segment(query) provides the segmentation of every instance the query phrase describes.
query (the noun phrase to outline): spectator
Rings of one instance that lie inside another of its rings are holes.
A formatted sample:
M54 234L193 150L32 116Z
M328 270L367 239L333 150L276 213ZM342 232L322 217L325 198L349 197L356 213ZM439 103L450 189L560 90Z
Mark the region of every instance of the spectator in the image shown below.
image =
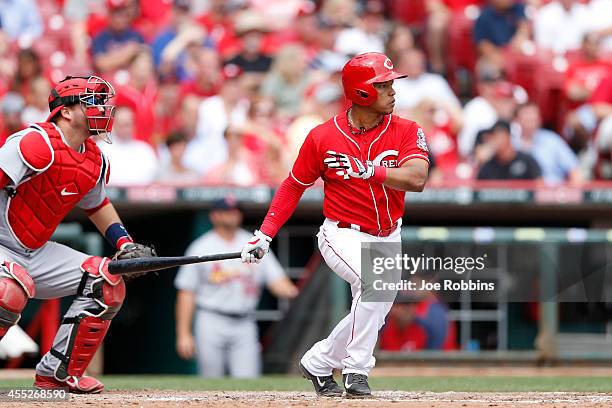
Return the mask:
M385 33L384 4L378 0L366 0L365 6L354 27L344 28L339 34L336 40L335 49L339 52L350 57L367 52L384 52L384 31Z
M504 47L509 46L515 50L521 50L521 47L529 40L530 34L529 23L526 18L524 5L514 0L489 0L489 5L484 8L475 23L473 33L475 42L481 55L491 63L499 67L504 67L504 61L503 51Z
M395 24L389 33L385 47L385 54L393 61L399 62L402 55L415 47L415 42L414 37L410 29L404 25L400 24Z
M428 98L435 100L442 109L451 119L450 123L454 126L455 131L459 130L462 125L462 111L460 103L447 82L441 75L432 73L425 72L425 66L426 62L424 53L420 49L413 48L404 52L401 56L397 64L398 71L407 75L407 78L394 84L396 92L396 106L399 111L413 108L420 103L423 99Z
M117 107L115 111L113 130L112 129L113 144L98 142L99 147L109 160L111 168L109 185L121 186L144 185L150 184L155 178L158 164L155 152L149 144L139 140L134 139L135 130L134 115L133 111L127 107Z
M19 93L13 92L9 92L3 96L0 102L0 111L2 114L0 125L0 145L4 144L8 136L18 131L22 130L25 126L22 122L21 117L25 104L23 97Z
M180 100L188 95L194 95L200 98L206 98L216 95L219 91L222 81L222 76L220 59L218 54L214 49L208 48L200 48L194 54L194 71L191 79L186 80L181 84L180 95Z
M483 144L490 147L493 157L482 166L479 170L477 179L481 180L539 180L541 177L541 171L535 159L531 155L516 150L513 146L509 123L504 121L498 121L491 129L487 131L483 138Z
M157 180L163 183L174 184L188 184L196 182L199 178L196 172L185 167L182 162L187 145L187 138L185 134L179 131L171 132L165 142L168 154L168 160L160 166L157 176Z
M241 44L241 51L239 54L227 61L227 63L234 64L240 67L244 73L250 73L263 74L269 70L272 62L272 58L262 53L262 45L265 34L269 31L266 25L266 21L259 15L251 11L243 11L236 17L235 28L235 33L239 36Z
M135 139L151 143L155 142L158 136L154 135L157 120L155 116L155 106L158 95L158 89L156 77L151 54L147 49L142 49L134 58L130 66L124 82L117 86L116 97L114 103L118 106L129 106L134 113L136 133L134 135Z
M206 13L197 18L198 22L203 25L215 46L222 59L232 58L240 49L240 43L234 32L232 17L233 8L236 8L236 3L225 0L209 0L209 7Z
M289 165L286 155L286 145L283 135L283 129L281 123L278 119L275 104L270 98L262 97L257 97L252 101L249 111L247 119L239 130L243 135L243 144L251 153L254 157L253 163L257 172L257 177L261 183L272 185L278 185L286 176L289 169Z
M109 13L108 18L107 27L98 34L92 41L92 51L94 59L94 64L97 70L104 74L111 73L119 69L127 68L132 61L142 49L144 42L143 36L131 27L135 18L133 8L129 0L107 0L108 9Z
M32 49L28 48L19 51L17 55L17 66L15 76L11 86L11 89L24 95L27 95L30 91L30 86L32 81L43 76L43 69L41 59L37 52Z
M240 130L229 127L224 131L224 136L227 148L227 158L221 163L209 170L205 176L204 182L208 184L232 185L245 187L258 184L262 181L258 178L257 161L256 156L250 151L246 147L243 141L244 133Z
M13 78L17 70L17 66L11 47L10 40L6 34L0 28L0 95L4 95L9 89Z
M219 94L205 99L201 102L198 112L198 122L195 139L191 141L186 154L184 164L189 168L195 170L198 174L203 175L212 168L224 163L228 156L228 146L224 135L228 126L240 127L245 122L250 103L245 97L245 91L241 81L242 72L239 67L229 64L223 68L224 81ZM212 156L210 152L216 152Z
M543 181L551 185L569 181L576 184L583 180L576 155L559 135L549 130L542 128L542 121L539 108L535 103L529 102L518 106L516 114L517 134L517 147L523 152L529 153L537 162L541 170Z
M289 45L282 48L275 58L271 71L268 73L261 86L261 91L262 95L271 97L274 101L278 109L280 115L286 117L295 117L298 113L306 88L311 83L311 77L306 65L306 57L304 49L300 46L294 45Z
M318 52L311 61L310 66L311 68L325 72L330 73L341 71L343 66L348 60L347 55L335 50L335 43L342 26L336 24L333 20L324 18L322 15L319 20L319 26L318 30L319 36L319 41Z
M587 149L590 144L593 134L602 120L612 115L612 71L608 71L606 75L595 89L592 94L587 103L583 105L569 115L567 121L567 137L573 150L579 153L588 153ZM588 154L585 160L589 160Z
M274 54L283 46L289 44L301 44L306 50L309 62L319 51L319 43L318 16L316 12L316 4L310 0L303 0L296 16L292 24L284 29L271 33L268 37L265 46L265 51L269 54Z
M508 121L512 120L517 103L526 101L526 92L521 88L501 79L491 72L484 72L480 74L478 85L479 96L473 99L466 104L463 111L463 127L458 137L458 141L459 151L462 157L466 158L470 157L473 151L478 132L490 128L499 118Z
M207 46L212 47L212 41L208 39L204 30L192 17L190 13L191 0L173 0L169 24L167 28L157 35L152 44L152 50L155 67L157 68L159 76L164 80L169 79L177 79L182 82L187 79L189 75L186 65L189 59L187 55L189 47Z
M356 0L327 0L322 3L319 13L322 20L327 22L333 26L342 27L353 26L357 19L356 10L357 12Z
M388 320L381 331L379 346L381 350L388 351L450 350L456 349L456 331L454 323L449 320L447 307L432 293L428 291L415 291L409 294L400 293L390 311Z
M206 377L221 377L227 375L243 378L257 377L261 374L260 349L257 326L254 316L263 284L276 296L289 299L297 296L297 289L286 276L273 254L269 254L260 264L248 265L236 260L204 263L180 267L174 283L178 291L176 305L176 346L178 355L186 360L197 356L199 375ZM215 202L209 215L213 229L194 241L186 251L186 256L212 252L220 253L238 251L251 234L240 228L243 217L235 201L229 197Z
M286 132L288 148L287 162L293 163L297 157L299 150L311 129L321 124L330 118L340 113L343 107L344 97L342 88L335 81L329 80L317 85L312 94L307 97L302 108L302 114L292 121Z
M43 34L44 26L36 0L2 0L0 10L0 25L9 38L14 41L19 40L23 45L28 47L38 38Z
M557 54L563 55L566 51L576 50L580 48L584 36L588 30L589 18L587 6L575 0L554 0L541 8L538 12L534 22L534 37L536 45L541 48L546 50L550 50Z
M452 126L449 115L439 114L439 110L437 102L432 98L424 98L415 106L410 117L421 126L427 136L427 143L434 161L436 171L440 171L445 180L456 178L456 168L459 162L459 157L456 133L452 130Z
M26 124L46 121L49 114L48 97L51 91L51 87L49 81L43 77L37 77L31 81L28 94L26 96L26 106L21 115L22 122Z
M596 35L592 33L585 36L582 42L582 46L580 52L575 58L571 60L568 68L565 74L564 88L565 94L570 102L570 106L575 108L588 100L603 78L604 78L612 72L612 62L602 57L601 46L601 39Z

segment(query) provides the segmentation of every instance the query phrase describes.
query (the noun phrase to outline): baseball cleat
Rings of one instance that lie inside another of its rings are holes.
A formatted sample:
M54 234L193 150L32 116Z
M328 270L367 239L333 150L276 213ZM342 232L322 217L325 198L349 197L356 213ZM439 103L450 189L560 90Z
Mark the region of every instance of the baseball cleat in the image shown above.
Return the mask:
M320 396L329 397L339 397L343 395L343 391L333 378L333 375L325 376L316 376L312 374L300 363L298 367L303 377L311 381L314 387L316 394Z
M371 391L368 382L368 378L366 375L354 373L348 373L343 375L344 385L346 392L346 398L365 398L371 396Z
M44 376L36 374L33 386L38 389L52 390L53 389L68 389L68 392L78 394L96 394L102 392L104 388L104 384L95 378L90 376L77 377L73 376L68 377L65 381L61 381L52 376Z

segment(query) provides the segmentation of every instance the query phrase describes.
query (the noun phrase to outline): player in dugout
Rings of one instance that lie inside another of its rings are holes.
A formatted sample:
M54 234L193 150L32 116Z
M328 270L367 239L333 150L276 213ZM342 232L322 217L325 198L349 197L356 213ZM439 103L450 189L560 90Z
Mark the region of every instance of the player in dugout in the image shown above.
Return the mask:
M360 398L371 396L367 375L376 363L373 354L378 334L394 301L362 301L361 248L363 243L371 242L394 246L401 246L400 230L406 191L422 191L426 183L429 165L428 150L423 130L414 122L392 114L395 103L394 80L406 77L395 71L392 61L382 53L367 53L356 56L347 62L342 71L342 82L345 95L353 104L349 109L310 131L304 142L290 173L276 192L264 221L242 250L242 260L249 263L258 262L261 254L268 251L272 239L294 211L303 192L321 177L324 183L323 213L326 218L318 234L318 246L328 266L339 276L350 284L353 298L350 313L339 322L328 337L316 343L303 356L298 366L303 376L311 381L317 394L323 396L342 396L343 392L333 377L332 369L341 369L347 397Z
M105 188L110 172L109 162L97 147L92 137L97 135L110 143L114 106L108 102L114 95L113 86L97 76L77 77L68 76L52 90L48 100L50 113L46 122L37 123L11 135L0 149L0 211L5 215L0 221L0 340L17 321L30 298L45 299L77 295L62 320L51 349L37 365L34 386L40 389L65 389L73 393L100 393L105 387L100 381L84 373L104 338L112 319L120 309L126 292L122 276L109 274L107 266L110 259L86 254L49 240L61 221L75 206L84 210L97 228L117 250L115 259L126 259L144 256L156 256L152 248L134 243L106 195Z

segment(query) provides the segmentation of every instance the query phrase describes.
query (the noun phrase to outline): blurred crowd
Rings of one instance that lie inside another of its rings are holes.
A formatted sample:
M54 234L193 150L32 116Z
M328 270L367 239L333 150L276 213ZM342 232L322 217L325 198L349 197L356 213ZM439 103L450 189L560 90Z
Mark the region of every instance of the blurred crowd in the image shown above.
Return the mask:
M552 184L612 179L612 0L106 0L0 0L0 136L2 140L28 123L46 120L49 88L66 75L100 75L115 85L117 105L112 144L99 143L112 162L111 185L141 185L157 182L187 184L274 185L284 179L309 129L348 108L340 84L340 70L351 55L371 51L385 52L408 78L396 81L396 114L417 121L426 132L433 166L430 185L465 180L520 179Z

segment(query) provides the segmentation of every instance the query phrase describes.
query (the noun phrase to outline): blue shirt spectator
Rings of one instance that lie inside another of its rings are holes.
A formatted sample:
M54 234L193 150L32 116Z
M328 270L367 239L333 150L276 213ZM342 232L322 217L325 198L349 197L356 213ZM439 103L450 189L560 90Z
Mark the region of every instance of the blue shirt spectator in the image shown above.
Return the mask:
M121 32L116 32L106 29L99 33L92 41L92 52L94 56L96 55L105 53L117 47L130 42L134 42L142 44L145 42L142 35L136 31L131 29Z
M96 36L92 42L92 52L96 69L102 73L110 73L123 68L127 68L135 57L142 49L144 42L143 36L135 30L132 25L135 15L131 2L124 0L113 0L108 2L109 11L108 18L107 27Z
M557 133L542 128L542 122L539 107L532 102L518 106L515 119L517 126L513 129L515 145L518 149L531 155L537 162L541 170L543 180L549 184L558 184L568 180L575 183L582 181L578 158L565 141Z
M41 36L43 32L44 28L43 22L37 5L34 0L0 0L0 21L2 29L12 40L16 40L23 36L26 36L33 40Z
M481 42L486 40L499 47L503 46L509 43L517 31L519 23L526 19L524 5L522 4L499 4L502 3L507 3L507 0L495 0L485 7L475 23L474 27L473 36L476 44L480 44Z

